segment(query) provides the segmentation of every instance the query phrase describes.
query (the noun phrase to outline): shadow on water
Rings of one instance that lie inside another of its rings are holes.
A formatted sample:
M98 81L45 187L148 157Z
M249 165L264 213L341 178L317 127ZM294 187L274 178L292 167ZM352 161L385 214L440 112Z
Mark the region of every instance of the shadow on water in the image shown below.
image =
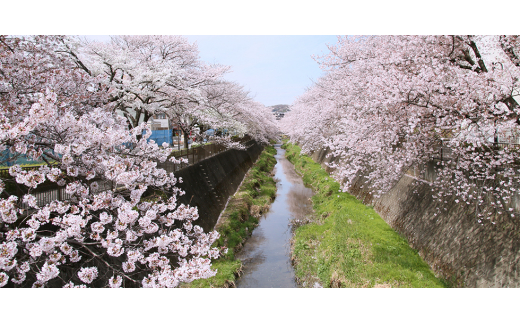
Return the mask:
M237 280L237 287L242 288L271 287L278 287L283 288L298 287L295 279L294 272L290 259L291 220L301 218L312 212L312 205L310 198L313 194L311 189L304 186L302 179L295 171L293 166L285 157L285 152L279 144L274 146L277 150L275 170L275 178L277 182L277 197L271 206L270 211L261 218L259 224L245 244L243 248L236 256L244 263L243 275Z

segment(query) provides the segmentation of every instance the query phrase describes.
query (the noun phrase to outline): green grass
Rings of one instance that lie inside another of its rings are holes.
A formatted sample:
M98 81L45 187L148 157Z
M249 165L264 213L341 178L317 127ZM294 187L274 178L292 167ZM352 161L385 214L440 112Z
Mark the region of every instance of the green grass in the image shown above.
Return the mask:
M236 277L240 274L242 266L241 262L235 258L235 253L241 248L243 243L250 235L252 231L258 224L258 219L260 215L266 212L269 208L276 195L276 184L271 173L276 163L274 156L277 150L271 146L267 146L261 154L256 162L246 175L240 187L235 195L230 199L226 208L223 212L220 220L215 228L220 234L220 238L215 242L214 247L228 247L228 253L221 258L213 261L212 268L217 270L217 275L208 279L202 279L194 281L189 284L185 284L181 287L202 288L213 288L233 287Z
M240 271L242 267L241 261L237 260L231 260L226 258L214 260L212 263L212 269L217 269L217 274L209 279L202 279L196 280L182 287L199 288L212 288L233 287L236 273Z
M300 147L290 144L284 144L287 159L294 164L297 171L303 175L304 184L312 186L314 193L313 199L314 214L310 224L304 225L296 229L292 247L296 276L301 283L308 287L318 283L324 287L447 287L447 283L436 276L415 250L408 245L407 240L394 231L371 207L365 205L348 193L339 192L339 186L321 166L305 155L300 155Z
M24 167L34 167L38 166L47 165L47 163L43 162L33 162L35 163L30 163L18 164L19 166L23 168ZM1 167L0 165L0 169L8 169L13 166L6 166L2 165Z

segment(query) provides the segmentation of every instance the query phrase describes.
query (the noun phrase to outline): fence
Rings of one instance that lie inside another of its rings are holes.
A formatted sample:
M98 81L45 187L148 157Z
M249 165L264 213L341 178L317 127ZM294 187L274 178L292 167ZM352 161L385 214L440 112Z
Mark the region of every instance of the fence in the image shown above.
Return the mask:
M10 177L9 173L9 169L10 167L6 168L0 168L0 177L4 178L9 177ZM22 169L26 171L37 170L39 169L41 165L35 165L33 166L23 166Z
M179 151L174 151L172 155L178 159L183 158L187 159L187 163L182 162L179 164L172 162L158 163L158 167L165 169L168 172L175 172L181 169L197 163L205 159L227 150L225 146L218 144L211 143L209 144L187 149L183 149ZM255 143L253 140L250 140L246 142L243 144L247 147Z
M56 183L50 182L45 182L37 187L37 188L31 191L31 194L36 198L36 202L39 207L45 206L53 201L63 201L71 199L72 195L66 192L66 187L57 185ZM115 187L111 181L97 180L94 181L98 183L98 188L94 191L90 190L94 193L100 192ZM11 195L16 195L20 198L28 192L27 188L22 188L18 187L16 191ZM26 203L22 203L22 207L27 210L30 209ZM2 172L2 178L3 176L5 172ZM38 168L36 167L30 167L33 168Z
M437 177L437 172L439 168L446 167L453 167L457 164L458 160L456 160L457 156L453 152L451 148L444 143L449 140L443 139L434 147L434 152L429 162L425 164L412 166L406 173L407 175L419 180L429 182L431 183L435 181ZM488 146L479 148L479 149L491 151L498 151L505 148L514 149L518 149L520 152L520 144L510 143L498 143L490 142ZM445 161L452 161L451 166L442 166L437 163ZM506 167L519 168L520 165L514 163L509 165ZM494 170L498 171L505 169L499 166L493 166Z
M446 146L445 142L450 141L445 139L441 139L439 144L435 145L434 150L434 154L432 157L433 160L441 160L439 161L449 160L453 159L453 152L450 147ZM520 144L500 142L496 143L491 141L487 147L481 149L497 150L501 150L507 147L507 148L511 149L512 148L520 150Z
M171 154L178 159L181 158L187 159L187 163L183 162L179 164L172 162L158 163L158 167L164 169L170 173L174 173L179 170L192 165L227 150L225 146L217 144L212 143L202 146L175 151ZM37 205L41 207L53 201L57 200L61 201L65 200L69 200L72 196L66 193L65 187L59 186L55 183L47 181L39 186L30 193L36 197ZM114 183L111 181L97 180L98 186L97 192L114 188ZM11 194L21 197L27 193L27 189L17 188L18 191L11 191ZM5 178L10 178L8 167L0 169L0 177ZM29 166L27 167L22 167L25 171L36 170L41 166ZM255 144L253 140L246 141L242 140L246 147ZM28 209L28 205L22 204L24 208Z

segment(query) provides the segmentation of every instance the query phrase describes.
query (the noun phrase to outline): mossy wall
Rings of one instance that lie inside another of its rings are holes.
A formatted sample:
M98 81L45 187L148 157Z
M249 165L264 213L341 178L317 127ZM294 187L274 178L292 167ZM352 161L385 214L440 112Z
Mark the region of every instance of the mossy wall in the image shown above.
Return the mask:
M220 214L224 208L229 196L234 194L249 169L253 164L263 150L263 146L259 144L254 144L246 150L228 150L188 167L175 172L176 176L182 178L183 183L177 185L187 193L178 198L179 203L189 204L198 208L199 218L194 224L201 226L206 232L213 230Z
M455 202L455 197L447 199L446 203L433 199L430 185L405 175L391 190L379 198L373 197L366 188L364 176L358 176L349 192L368 205L372 205L378 214L395 230L407 238L410 244L434 270L456 286L477 287L520 287L519 271L520 245L520 219L511 217L507 215L488 219L481 224L477 222L475 206ZM333 158L326 158L327 150L313 152L312 159L326 167L324 162L330 162Z

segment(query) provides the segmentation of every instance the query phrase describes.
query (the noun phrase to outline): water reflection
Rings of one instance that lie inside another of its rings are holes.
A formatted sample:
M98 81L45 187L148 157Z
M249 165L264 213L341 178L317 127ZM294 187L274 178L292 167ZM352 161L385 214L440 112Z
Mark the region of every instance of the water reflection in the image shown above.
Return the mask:
M312 212L312 206L309 199L312 195L312 190L304 186L301 177L295 172L294 167L285 157L285 150L281 149L279 145L275 145L277 152L275 156L277 163L275 167L275 177L277 181L277 196L269 211L260 221L259 225L254 231L237 256L244 263L244 272L237 282L237 287L298 287L295 280L294 271L290 261L290 246L291 232L290 221L295 218L299 219Z

